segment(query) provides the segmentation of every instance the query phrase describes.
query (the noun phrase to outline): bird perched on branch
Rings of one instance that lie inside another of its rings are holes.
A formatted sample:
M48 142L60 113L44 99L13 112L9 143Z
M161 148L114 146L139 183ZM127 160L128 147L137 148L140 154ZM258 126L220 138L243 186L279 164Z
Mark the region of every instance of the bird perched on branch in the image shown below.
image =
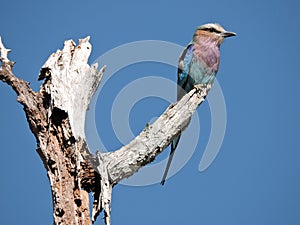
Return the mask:
M197 27L197 28L193 36L192 40L186 47L183 51L179 59L178 70L178 78L177 99L178 101L188 92L193 89L195 85L204 85L208 84L212 85L218 70L220 61L220 46L224 39L228 37L235 36L236 34L232 32L227 31L219 24L210 23ZM171 146L171 150L166 169L162 179L161 184L164 185L172 159L180 138L180 134L172 140Z

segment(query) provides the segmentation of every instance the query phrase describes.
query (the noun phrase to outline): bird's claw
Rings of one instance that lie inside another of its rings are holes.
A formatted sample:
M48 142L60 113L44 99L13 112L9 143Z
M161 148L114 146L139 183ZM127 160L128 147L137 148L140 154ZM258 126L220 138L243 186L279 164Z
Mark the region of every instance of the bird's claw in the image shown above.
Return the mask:
M197 92L205 89L210 89L211 85L209 84L197 84L193 86L195 87L193 88L195 88Z

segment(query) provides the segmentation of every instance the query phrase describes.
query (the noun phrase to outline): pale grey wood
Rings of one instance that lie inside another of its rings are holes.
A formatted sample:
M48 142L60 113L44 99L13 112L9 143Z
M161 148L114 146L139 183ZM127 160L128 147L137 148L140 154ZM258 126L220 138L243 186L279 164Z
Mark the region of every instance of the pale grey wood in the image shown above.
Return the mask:
M96 64L89 66L88 63L88 59L92 49L92 46L89 41L91 37L87 37L79 40L79 45L76 46L75 42L71 40L65 41L63 50L58 50L50 56L41 69L49 68L51 73L51 86L47 91L51 93L52 107L56 107L67 112L69 117L73 134L77 138L85 138L84 126L86 111L92 96L97 88L100 80L105 70L105 66L98 71L97 70L98 65Z
M74 180L81 185L81 179L85 179L82 164L93 164L95 169L100 175L100 184L92 183L99 188L94 188L94 204L91 221L95 221L99 213L104 209L105 221L107 225L111 225L110 210L112 187L122 180L134 174L142 167L151 162L169 145L173 138L182 132L188 125L192 115L203 101L211 87L210 85L197 86L187 94L178 102L171 104L161 116L152 124L148 124L140 134L128 144L113 152L105 153L99 153L95 156L88 150L84 132L85 115L93 95L98 87L106 67L97 70L98 64L89 66L88 61L92 47L89 36L79 40L78 47L73 40L65 41L63 49L57 51L51 55L42 67L39 79L45 79L40 92L33 92L25 81L15 77L12 72L13 63L7 58L7 54L10 50L5 48L0 37L0 49L2 66L0 72L0 79L12 86L18 95L20 101L23 105L32 131L36 137L39 146L38 150L47 170L52 190L59 198L53 200L54 204L61 204L58 209L67 212L71 209L64 209L70 199L61 199L66 196L61 194L59 190L53 189L54 184L59 188L60 180L66 176L52 172L53 168L63 171L68 175L69 170L78 172ZM51 125L51 116L56 108L67 114L67 120L62 121L59 126ZM77 190L80 196L74 194L70 191L69 198L78 198L88 206L87 192L81 192L81 186ZM60 146L64 150L57 153L53 151L59 147L60 141L66 141L67 146ZM70 206L86 213L87 209L81 209L74 199L74 204ZM61 160L61 157L70 157L64 154L68 150L70 154L71 160ZM49 95L50 97L49 107L42 108ZM60 211L54 215L54 221L59 221ZM89 224L90 220L81 216L80 220L86 222L83 224ZM65 162L76 168L64 167ZM74 135L75 144L70 141ZM56 134L50 129L58 129ZM50 163L49 158L56 161ZM87 170L91 170L87 165ZM72 164L75 158L76 162Z
M178 102L170 105L164 113L152 124L148 124L140 134L133 140L130 143L116 151L104 154L104 157L108 158L108 170L111 182L115 184L121 180L130 176L137 172L141 167L153 161L157 155L163 151L170 143L174 137L175 137L187 127L192 115L196 110L198 106L202 103L211 87L211 85L203 85L193 89Z

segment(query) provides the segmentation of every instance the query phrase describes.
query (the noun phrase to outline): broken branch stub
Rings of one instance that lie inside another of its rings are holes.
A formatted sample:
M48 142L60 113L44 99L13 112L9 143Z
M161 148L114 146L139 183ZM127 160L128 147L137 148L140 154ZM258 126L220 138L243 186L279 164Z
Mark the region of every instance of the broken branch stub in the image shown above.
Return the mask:
M51 96L51 104L52 108L56 107L67 112L70 122L72 131L75 138L81 138L85 139L84 126L86 112L92 97L98 86L105 69L105 66L98 71L97 70L98 65L96 64L89 66L88 64L88 60L92 47L89 41L90 37L88 37L79 40L79 44L78 46L71 40L65 41L63 50L59 50L51 55L42 67L40 77L47 77L51 76L51 82L46 90Z

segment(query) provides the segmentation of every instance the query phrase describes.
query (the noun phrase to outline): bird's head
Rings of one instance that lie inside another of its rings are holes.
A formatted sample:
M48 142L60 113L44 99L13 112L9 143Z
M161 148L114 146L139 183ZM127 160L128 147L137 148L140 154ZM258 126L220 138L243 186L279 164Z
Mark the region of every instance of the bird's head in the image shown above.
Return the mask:
M233 36L236 36L236 33L227 31L219 24L213 23L207 23L209 24L205 24L198 27L197 28L194 34L193 40L196 41L197 41L198 38L205 37L210 39L214 41L220 46L222 42L223 42L225 38Z

